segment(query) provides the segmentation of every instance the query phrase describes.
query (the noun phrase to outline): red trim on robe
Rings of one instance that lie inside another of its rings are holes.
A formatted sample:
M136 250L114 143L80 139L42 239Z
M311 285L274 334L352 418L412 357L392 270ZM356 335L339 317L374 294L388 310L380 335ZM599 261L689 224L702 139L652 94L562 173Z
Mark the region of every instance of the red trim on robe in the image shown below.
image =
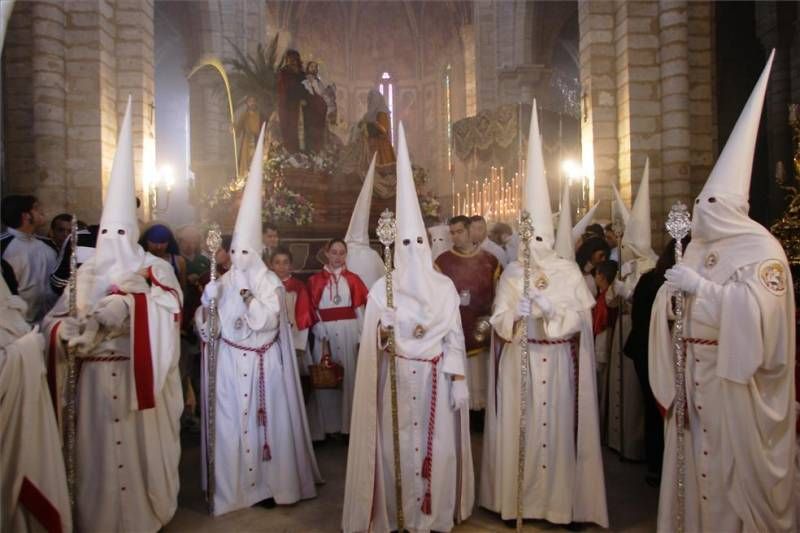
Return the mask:
M340 276L346 280L349 288L352 308L356 309L365 305L369 291L359 276L343 268ZM329 279L334 276L325 269L311 276L308 281L308 288L311 299L312 309L315 316L316 316L321 298L323 292L328 285Z
M315 322L315 316L312 310L311 302L308 290L304 283L291 276L282 282L287 292L292 292L297 294L295 306L295 322L298 332L310 328Z
M134 308L131 323L131 335L133 346L133 361L135 386L139 410L154 408L155 404L154 378L149 328L149 321L147 305L147 295L140 293L131 294L134 300Z
M39 489L36 485L31 482L27 477L24 476L18 498L18 502L50 533L61 533L63 530L59 511Z
M57 390L57 380L56 361L58 345L58 330L62 322L58 320L52 328L50 333L49 342L47 364L47 381L53 406L57 419L60 419L58 407Z
M152 270L152 266L149 266L147 272L147 279L154 285L170 293L175 297L178 304L179 309L182 309L182 305L180 296L175 288L170 287L161 283L154 275ZM182 315L180 311L175 315L175 321L179 323L182 319Z

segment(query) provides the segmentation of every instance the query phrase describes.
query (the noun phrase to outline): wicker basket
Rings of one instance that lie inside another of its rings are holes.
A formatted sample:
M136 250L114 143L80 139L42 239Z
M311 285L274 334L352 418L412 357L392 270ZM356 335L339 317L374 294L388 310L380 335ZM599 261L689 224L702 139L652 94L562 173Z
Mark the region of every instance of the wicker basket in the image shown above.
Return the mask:
M337 389L341 387L344 371L342 366L331 358L330 352L327 341L323 341L322 350L323 354L320 363L309 365L311 384L314 389Z

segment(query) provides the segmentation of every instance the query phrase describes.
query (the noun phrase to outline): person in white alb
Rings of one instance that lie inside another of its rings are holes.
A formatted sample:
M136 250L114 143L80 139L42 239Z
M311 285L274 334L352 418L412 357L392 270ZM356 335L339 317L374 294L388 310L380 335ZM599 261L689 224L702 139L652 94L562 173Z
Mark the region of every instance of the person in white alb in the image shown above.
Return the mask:
M347 251L346 264L349 271L359 276L368 290L383 274L383 262L379 254L370 247L369 240L370 212L373 189L376 156L373 156L372 160L353 211L344 241L347 245Z

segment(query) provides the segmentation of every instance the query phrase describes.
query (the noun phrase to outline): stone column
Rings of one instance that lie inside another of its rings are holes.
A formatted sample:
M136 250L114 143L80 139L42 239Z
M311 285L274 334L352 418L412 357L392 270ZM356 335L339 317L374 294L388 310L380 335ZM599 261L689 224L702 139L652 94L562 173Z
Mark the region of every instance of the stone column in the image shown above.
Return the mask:
M493 2L477 2L475 6L474 20L476 44L476 64L477 110L490 109L497 105L498 82L497 77L497 34L495 6Z
M662 182L656 187L651 186L651 195L656 196L661 195L661 201L651 201L651 209L655 218L661 224L663 215L676 200L689 201L691 192L690 183L691 145L690 122L690 97L688 35L688 2L684 0L661 0L659 20L660 30L659 36L660 46L661 117L662 123L661 156Z
M616 51L614 37L615 15L616 8L613 1L601 1L579 2L579 31L581 98L581 128L583 163L591 183L590 190L593 197L592 202L602 201L598 217L610 218L609 200L612 196L611 185L617 181L618 165L616 65Z
M690 201L700 192L714 164L716 151L716 124L713 100L714 71L712 63L712 45L714 41L712 6L710 2L688 2L688 53L689 75L689 104L691 129L690 152L691 150L690 168L691 190L689 196Z

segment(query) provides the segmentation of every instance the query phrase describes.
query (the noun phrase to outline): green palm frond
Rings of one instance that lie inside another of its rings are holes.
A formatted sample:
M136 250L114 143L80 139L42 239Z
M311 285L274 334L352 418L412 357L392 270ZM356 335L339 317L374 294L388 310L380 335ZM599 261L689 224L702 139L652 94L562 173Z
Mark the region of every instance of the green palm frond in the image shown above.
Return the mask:
M256 98L263 113L268 117L275 108L276 96L276 87L278 64L277 52L279 35L277 34L266 47L260 42L254 54L246 54L229 40L236 56L223 61L228 68L233 94L234 101L237 106L243 103L246 98L251 95Z

